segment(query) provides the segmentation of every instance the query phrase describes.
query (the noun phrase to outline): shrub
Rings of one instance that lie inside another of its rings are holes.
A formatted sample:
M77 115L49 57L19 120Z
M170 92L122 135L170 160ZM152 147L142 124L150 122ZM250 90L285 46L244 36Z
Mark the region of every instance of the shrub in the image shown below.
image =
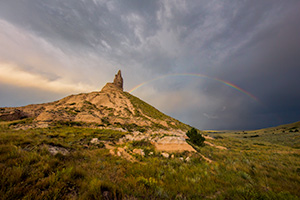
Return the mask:
M148 147L152 146L151 142L147 140L141 140L137 141L139 140L135 140L131 142L131 145L134 147Z
M204 144L205 139L202 135L202 134L198 132L195 128L191 128L186 134L189 138L189 141L195 145L199 146L203 146Z
M123 196L122 191L119 190L115 185L111 184L108 182L104 182L96 178L92 179L84 195L84 199L114 199L118 200L119 199L123 199Z

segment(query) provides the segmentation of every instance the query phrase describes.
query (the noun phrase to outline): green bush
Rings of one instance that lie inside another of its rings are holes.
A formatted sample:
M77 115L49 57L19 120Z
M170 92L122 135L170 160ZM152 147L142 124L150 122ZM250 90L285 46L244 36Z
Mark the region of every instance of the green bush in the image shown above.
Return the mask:
M186 134L189 138L189 141L195 145L199 146L203 146L204 144L205 139L195 128L191 128Z

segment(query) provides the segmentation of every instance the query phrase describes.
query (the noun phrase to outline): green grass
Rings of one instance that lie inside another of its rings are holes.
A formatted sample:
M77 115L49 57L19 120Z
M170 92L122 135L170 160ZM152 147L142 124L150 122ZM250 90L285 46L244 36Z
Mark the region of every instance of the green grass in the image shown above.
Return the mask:
M288 146L293 148L300 149L300 122L296 122L291 124L283 125L276 127L250 131L243 131L220 133L216 132L214 133L210 133L210 135L216 138L221 137L227 136L228 137L240 139L247 142L249 141L256 142L263 142L281 145L284 146Z
M102 140L115 142L125 134L117 131L76 127L65 125L42 129L14 130L10 128L8 123L0 122L0 199L104 199L108 197L112 199L271 199L300 199L300 158L299 149L275 143L262 141L257 138L240 138L234 133L222 134L222 138L211 141L217 145L226 146L229 150L221 150L207 145L198 149L203 155L213 160L212 164L205 162L198 153L191 155L187 152L174 154L176 158L164 158L157 152L150 156L141 157L138 162L132 163L124 159L110 155L109 150L89 143L91 139L96 137ZM152 144L147 141L124 143L132 148L140 148L154 150ZM59 153L55 155L50 154L45 145L59 146L68 150L70 154L64 155ZM190 162L182 161L178 158L187 156L191 158Z
M157 119L164 120L169 118L168 116L157 110L157 109L143 101L136 97L126 92L123 93L126 95L126 96L132 103L135 108L137 113L139 113L138 111L139 109L143 111L144 113L145 114L155 119Z
M191 128L190 126L183 123L177 120L166 115L147 103L132 95L126 92L123 92L124 95L130 100L132 104L135 108L135 115L141 117L145 117L139 112L141 111L146 115L154 119L162 120L166 122L171 128L178 128L183 130L187 130ZM162 126L158 126L161 124L154 124L154 128L166 128L161 125ZM171 124L172 121L175 124Z
M5 123L9 124L9 126L21 125L28 124L32 123L33 119L29 118L24 118L26 119L18 120L17 120L10 122L9 121Z

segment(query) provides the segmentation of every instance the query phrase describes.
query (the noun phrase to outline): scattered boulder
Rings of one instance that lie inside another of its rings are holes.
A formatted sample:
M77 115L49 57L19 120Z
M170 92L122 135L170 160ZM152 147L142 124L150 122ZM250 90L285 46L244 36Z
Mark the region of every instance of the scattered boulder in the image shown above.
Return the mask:
M110 148L109 153L114 156L115 154L115 152L112 148L111 150Z
M185 161L188 162L190 161L190 157L186 157Z
M56 146L48 145L47 144L48 152L49 150L50 154L55 155L59 153L63 155L65 155L69 154L69 151L65 148Z
M137 159L133 158L133 156L126 152L124 148L118 147L116 150L116 154L115 151L114 147L111 146L106 144L106 148L109 149L109 153L114 156L118 156L123 158L127 160L132 162L136 162L136 160Z
M99 144L100 142L98 138L92 138L90 142L92 144Z
M145 155L145 154L143 150L141 149L134 149L133 152L134 153L142 156L143 158Z
M162 156L166 158L169 158L169 154L165 152L164 152L160 154L162 155Z
M120 151L117 151L117 156L121 157L122 155Z

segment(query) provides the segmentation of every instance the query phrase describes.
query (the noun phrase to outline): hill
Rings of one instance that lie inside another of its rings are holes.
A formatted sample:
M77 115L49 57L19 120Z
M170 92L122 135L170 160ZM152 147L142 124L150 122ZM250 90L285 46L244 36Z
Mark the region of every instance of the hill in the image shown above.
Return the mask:
M221 131L221 132L217 131L213 132L211 131L207 131L207 134L211 135L212 137L217 138L225 136L229 136L235 138L247 141L254 141L261 142L259 141L267 142L271 144L275 144L279 145L288 146L296 149L300 149L300 121L294 123L282 125L274 127L266 128L257 130L245 131L227 131L225 132Z
M122 128L125 130L157 130L157 129L185 131L189 129L189 126L177 120L162 113L150 105L136 97L128 93L123 91L123 79L120 70L115 78L113 83L107 83L100 91L69 96L57 101L49 103L29 105L28 106L11 108L0 108L0 120L8 121L28 118L32 120L31 126L38 127L45 127L60 122L89 126L100 127L117 127Z

